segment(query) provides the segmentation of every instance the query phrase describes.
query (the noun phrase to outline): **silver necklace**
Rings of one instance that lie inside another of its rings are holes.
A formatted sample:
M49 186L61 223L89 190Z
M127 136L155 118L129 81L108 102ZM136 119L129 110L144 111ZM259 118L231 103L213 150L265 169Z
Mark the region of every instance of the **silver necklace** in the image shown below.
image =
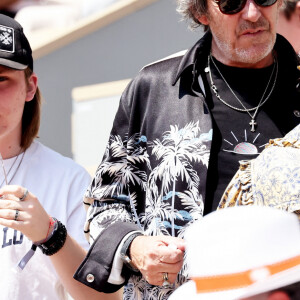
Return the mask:
M252 108L247 109L243 103L237 96L232 89L228 83L215 63L210 53L208 57L208 66L206 70L208 73L209 71L209 76L211 83L211 87L217 98L224 104L232 109L237 110L235 111L246 112L250 116L251 120L249 124L251 127L251 132L255 132L256 131L255 127L257 123L255 119L257 115L259 108L266 103L266 102L270 97L273 91L276 84L278 73L278 65L276 57L274 55L274 62L272 71L269 80L261 98L257 106ZM214 65L214 66L229 89L241 105L243 109L233 106L228 103L222 99L218 92L217 88L212 79L212 77L210 69L210 62L211 60ZM264 97L268 89L275 70L276 70L274 81L271 89L269 93L265 99ZM254 111L253 115L249 112L251 112Z
M6 186L10 184L17 173L23 160L26 150L25 150L22 155L21 159L18 165L13 174L9 180L7 179L10 173L18 158L21 153L21 152L19 153L11 166L8 172L6 173L4 166L4 164L3 159L1 154L0 153L0 158L4 175L4 177L5 177L0 186L2 187L5 181Z

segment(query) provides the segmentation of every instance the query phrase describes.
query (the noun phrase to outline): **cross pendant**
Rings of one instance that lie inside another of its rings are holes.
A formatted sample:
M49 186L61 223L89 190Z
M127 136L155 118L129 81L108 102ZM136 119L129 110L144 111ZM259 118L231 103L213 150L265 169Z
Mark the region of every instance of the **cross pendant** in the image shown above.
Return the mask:
M257 124L253 118L249 124L251 127L251 132L255 132L255 127Z

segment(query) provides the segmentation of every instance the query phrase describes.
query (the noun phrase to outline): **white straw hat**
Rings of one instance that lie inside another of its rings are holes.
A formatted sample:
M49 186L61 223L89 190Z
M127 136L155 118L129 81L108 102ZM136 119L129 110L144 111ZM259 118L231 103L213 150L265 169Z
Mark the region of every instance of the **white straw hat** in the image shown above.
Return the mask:
M217 211L206 216L192 225L186 232L187 254L187 260L189 268L189 273L192 280L177 289L169 299L174 300L184 299L195 300L229 300L240 299L269 291L300 281L300 230L298 218L294 214L268 207L248 206L240 206Z

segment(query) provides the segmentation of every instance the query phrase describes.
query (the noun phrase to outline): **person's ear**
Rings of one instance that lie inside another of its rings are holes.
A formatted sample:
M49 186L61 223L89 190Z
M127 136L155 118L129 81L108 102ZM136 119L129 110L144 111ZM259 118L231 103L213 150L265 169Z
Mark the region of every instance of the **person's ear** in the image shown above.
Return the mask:
M27 79L27 86L26 97L25 101L27 102L31 101L34 97L37 89L37 77L35 73L31 73L33 74Z
M198 17L197 16L198 21L202 24L205 25L209 25L209 21L206 15L202 15Z

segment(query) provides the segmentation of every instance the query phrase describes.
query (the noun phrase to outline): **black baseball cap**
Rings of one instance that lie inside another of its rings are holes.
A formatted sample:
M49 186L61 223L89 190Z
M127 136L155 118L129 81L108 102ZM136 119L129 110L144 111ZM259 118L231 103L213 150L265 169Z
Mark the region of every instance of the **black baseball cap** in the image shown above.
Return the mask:
M28 67L33 71L33 64L32 51L29 43L24 33L21 25L16 21L14 19L0 13L0 65L8 67L14 69L19 70L23 70Z

